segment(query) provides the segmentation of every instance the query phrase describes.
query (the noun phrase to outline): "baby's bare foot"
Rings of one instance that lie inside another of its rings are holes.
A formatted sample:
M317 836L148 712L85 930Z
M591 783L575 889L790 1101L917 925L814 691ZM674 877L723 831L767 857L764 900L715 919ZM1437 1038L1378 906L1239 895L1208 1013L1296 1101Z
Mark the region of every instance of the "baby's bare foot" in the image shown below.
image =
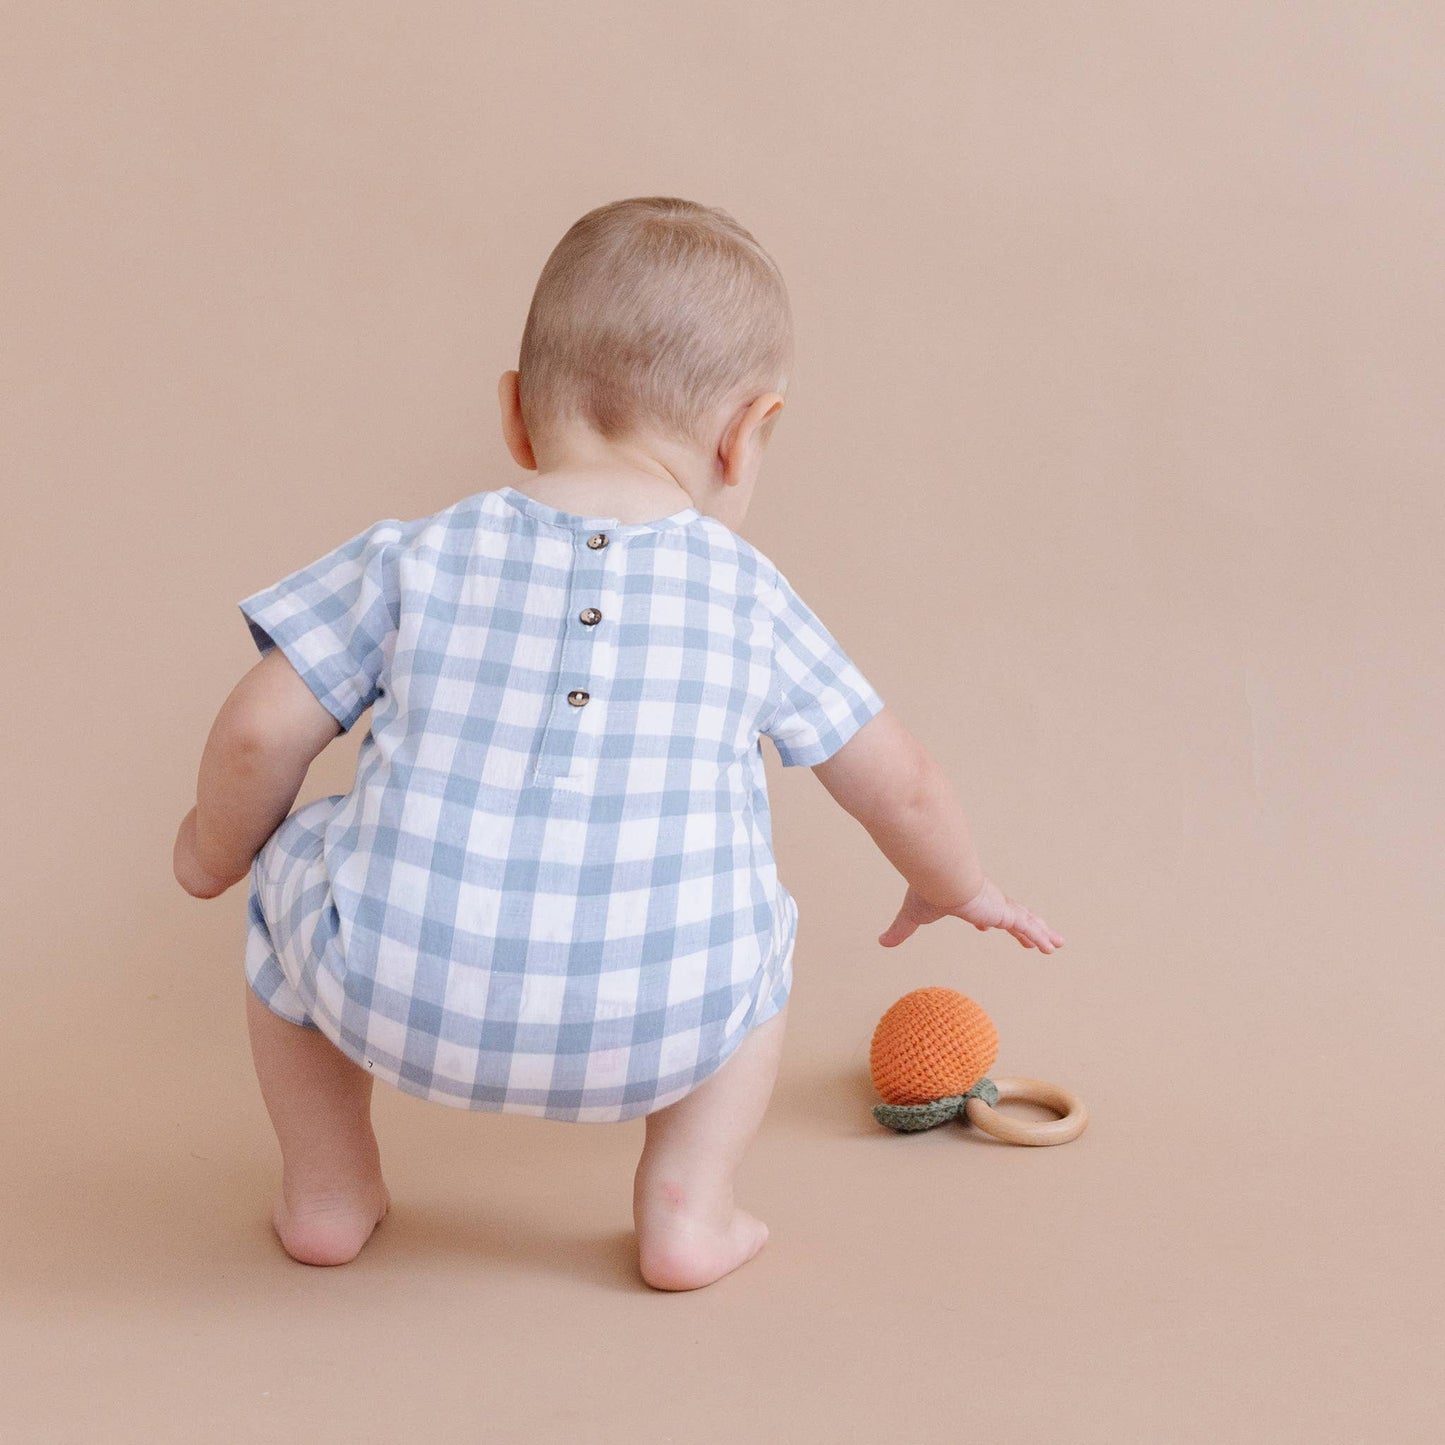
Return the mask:
M659 1290L684 1291L707 1286L751 1260L764 1246L769 1234L767 1225L746 1211L731 1206L703 1208L689 1201L680 1185L665 1185L653 1197L639 1201L636 1213L641 1274L648 1285Z
M348 1190L284 1188L273 1209L273 1226L287 1253L297 1261L311 1265L332 1266L348 1263L358 1255L378 1224L388 1211L392 1200L380 1175Z

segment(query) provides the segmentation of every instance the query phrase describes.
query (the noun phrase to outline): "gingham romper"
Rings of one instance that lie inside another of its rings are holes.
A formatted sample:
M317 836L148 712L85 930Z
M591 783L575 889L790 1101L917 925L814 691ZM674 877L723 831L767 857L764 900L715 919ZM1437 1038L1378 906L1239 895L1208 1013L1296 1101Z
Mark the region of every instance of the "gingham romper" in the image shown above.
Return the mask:
M245 964L249 986L278 1016L321 1031L349 1057L405 1092L452 1106L592 1123L630 1119L674 1103L718 1069L747 1033L780 1011L790 992L798 910L776 873L760 736L771 738L784 767L825 761L884 703L774 564L726 526L691 507L643 524L559 511L504 485L415 521L380 520L320 559L238 603L262 654L277 646L344 731L373 707L350 792L320 798L291 813L257 854L251 871Z

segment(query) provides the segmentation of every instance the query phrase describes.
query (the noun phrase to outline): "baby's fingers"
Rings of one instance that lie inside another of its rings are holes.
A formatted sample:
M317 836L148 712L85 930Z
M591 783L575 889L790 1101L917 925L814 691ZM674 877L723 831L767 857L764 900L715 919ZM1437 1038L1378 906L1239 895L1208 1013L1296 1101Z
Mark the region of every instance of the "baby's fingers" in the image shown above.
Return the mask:
M1027 947L1035 947L1045 954L1049 954L1064 943L1063 937L1052 930L1039 918L1026 910L1021 910L1022 916L1011 926L1010 930L1019 942Z

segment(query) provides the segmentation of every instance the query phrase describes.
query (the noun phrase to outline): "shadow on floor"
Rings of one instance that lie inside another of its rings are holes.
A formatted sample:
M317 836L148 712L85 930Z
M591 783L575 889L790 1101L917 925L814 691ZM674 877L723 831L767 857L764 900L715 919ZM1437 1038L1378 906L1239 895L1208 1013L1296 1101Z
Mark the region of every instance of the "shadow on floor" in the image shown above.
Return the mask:
M226 1157L220 1148L204 1160L180 1148L172 1155L151 1149L78 1158L26 1150L29 1175L8 1206L0 1260L8 1298L18 1306L27 1296L51 1309L60 1301L91 1308L179 1305L212 1297L234 1301L275 1298L278 1268L301 1278L381 1271L456 1273L460 1266L492 1279L547 1272L610 1290L651 1294L638 1272L632 1229L588 1230L561 1209L549 1212L543 1200L532 1210L502 1214L498 1208L412 1198L392 1180L393 1206L355 1262L335 1269L304 1265L287 1257L269 1219L280 1175L270 1157Z

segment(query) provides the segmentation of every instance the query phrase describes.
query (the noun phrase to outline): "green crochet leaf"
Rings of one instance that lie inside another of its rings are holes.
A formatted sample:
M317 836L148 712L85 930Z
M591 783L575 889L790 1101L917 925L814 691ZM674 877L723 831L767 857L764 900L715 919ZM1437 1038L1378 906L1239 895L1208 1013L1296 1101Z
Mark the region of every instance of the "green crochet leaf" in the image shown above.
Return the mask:
M898 1132L917 1132L931 1129L956 1118L967 1122L965 1105L967 1098L976 1097L994 1107L998 1102L998 1091L996 1085L985 1077L963 1095L945 1097L935 1101L918 1105L895 1105L880 1103L873 1106L874 1117L882 1124Z

